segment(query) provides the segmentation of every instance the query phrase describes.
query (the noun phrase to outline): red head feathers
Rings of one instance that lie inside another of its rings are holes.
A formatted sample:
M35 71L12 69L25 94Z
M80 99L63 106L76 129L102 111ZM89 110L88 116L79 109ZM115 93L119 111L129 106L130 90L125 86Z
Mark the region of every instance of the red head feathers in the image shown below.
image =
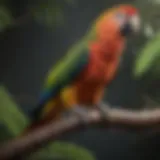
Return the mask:
M119 8L121 11L126 13L131 16L138 13L138 11L134 6L130 5L120 5L116 8Z

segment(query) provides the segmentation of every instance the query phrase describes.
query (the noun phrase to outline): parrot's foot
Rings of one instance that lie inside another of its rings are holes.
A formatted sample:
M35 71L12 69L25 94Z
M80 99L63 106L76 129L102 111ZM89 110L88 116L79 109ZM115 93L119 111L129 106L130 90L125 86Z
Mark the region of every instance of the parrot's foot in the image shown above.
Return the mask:
M71 113L72 113L78 116L80 119L82 123L83 126L84 124L84 127L87 127L89 123L88 118L88 113L89 111L86 106L81 106L77 105L75 106L71 109Z
M100 104L96 105L96 106L100 112L103 119L107 120L107 116L106 111L107 110L109 105L102 102Z

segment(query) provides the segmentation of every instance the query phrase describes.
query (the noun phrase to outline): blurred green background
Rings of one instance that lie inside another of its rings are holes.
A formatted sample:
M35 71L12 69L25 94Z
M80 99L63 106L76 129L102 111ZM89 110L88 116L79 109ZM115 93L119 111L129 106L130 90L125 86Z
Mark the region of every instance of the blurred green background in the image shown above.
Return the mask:
M0 140L3 141L14 137L19 134L28 123L33 109L37 101L45 75L48 70L73 44L77 44L79 39L84 35L92 22L100 12L107 8L112 7L113 4L125 3L125 1L116 0L112 1L100 0L88 0L84 1L76 0L20 0L0 0L0 49L1 53L0 64L0 80L1 84L0 91ZM159 19L160 15L159 10L160 6L159 2L155 0L150 1L140 0L130 2L138 7L141 13L143 22L141 32L138 38L130 40L121 62L119 70L116 78L108 89L106 94L104 100L114 106L122 106L126 108L137 109L148 107L156 107L160 102L160 94L159 90L160 86L160 48ZM115 129L89 129L85 131L68 134L62 137L56 142L52 144L30 157L30 159L47 159L88 160L99 159L97 160L116 159L143 159L146 157L152 159L156 152L154 141L160 146L160 140L159 136L151 135L144 133L140 134L114 130ZM149 141L146 145L145 141Z

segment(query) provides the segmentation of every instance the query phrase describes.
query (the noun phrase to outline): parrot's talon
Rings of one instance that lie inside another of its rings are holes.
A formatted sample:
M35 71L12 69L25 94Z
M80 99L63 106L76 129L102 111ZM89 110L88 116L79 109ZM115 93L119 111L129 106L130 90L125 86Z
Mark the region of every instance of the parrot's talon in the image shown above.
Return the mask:
M72 110L71 108L71 113L72 113L78 116L80 120L81 121L83 126L84 126L86 129L89 123L88 116L88 112L89 112L87 108L84 106L75 106L75 108L74 106Z
M97 105L96 106L100 112L101 115L103 119L107 120L107 118L106 109L107 109L109 105L102 102L103 103L101 103Z

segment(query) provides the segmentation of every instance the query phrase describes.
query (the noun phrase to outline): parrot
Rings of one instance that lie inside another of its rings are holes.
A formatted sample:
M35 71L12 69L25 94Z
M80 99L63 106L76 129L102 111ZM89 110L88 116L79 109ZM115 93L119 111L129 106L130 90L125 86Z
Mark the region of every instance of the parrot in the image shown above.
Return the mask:
M75 45L67 52L65 56L60 59L49 71L48 75L46 79L36 108L33 113L33 119L28 127L27 126L26 132L30 131L36 128L38 128L53 121L57 121L66 111L76 113L85 121L85 118L92 107L98 108L103 113L105 107L102 100L106 88L113 80L115 76L118 69L120 60L126 46L127 40L131 37L139 33L141 22L140 16L139 12L137 8L129 4L120 4L106 10L99 16L98 16L85 36L80 39L79 43Z

